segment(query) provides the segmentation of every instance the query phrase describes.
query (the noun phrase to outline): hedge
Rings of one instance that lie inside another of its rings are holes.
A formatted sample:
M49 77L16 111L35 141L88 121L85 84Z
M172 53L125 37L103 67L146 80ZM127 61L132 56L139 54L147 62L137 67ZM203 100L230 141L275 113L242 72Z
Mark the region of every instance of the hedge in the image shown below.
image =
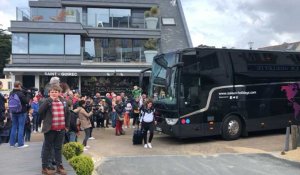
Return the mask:
M65 157L68 160L75 156L78 156L83 153L83 145L81 143L77 142L70 142L66 144L63 147L62 153Z
M70 164L76 172L77 175L92 175L92 173L94 168L94 164L91 158L91 157L83 155L79 155L81 156L76 156L70 159L69 162Z

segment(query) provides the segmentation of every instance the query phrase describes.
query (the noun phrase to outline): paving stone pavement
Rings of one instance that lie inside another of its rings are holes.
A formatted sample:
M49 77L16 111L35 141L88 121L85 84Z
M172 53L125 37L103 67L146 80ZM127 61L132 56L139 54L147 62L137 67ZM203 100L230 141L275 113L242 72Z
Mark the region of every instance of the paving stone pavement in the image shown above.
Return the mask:
M0 174L5 175L41 175L41 156L42 142L31 142L29 143L25 143L29 145L29 147L20 149L15 147L10 147L9 144L1 144L0 147L0 158L1 172ZM64 157L63 158L63 163L64 167L67 171L68 175L76 175L75 171L72 168L68 163Z
M293 175L300 174L300 163L288 161L283 159L280 159L268 154L235 154L220 154L209 156L173 155L142 156L108 157L104 159L102 164L96 169L99 175L176 175Z

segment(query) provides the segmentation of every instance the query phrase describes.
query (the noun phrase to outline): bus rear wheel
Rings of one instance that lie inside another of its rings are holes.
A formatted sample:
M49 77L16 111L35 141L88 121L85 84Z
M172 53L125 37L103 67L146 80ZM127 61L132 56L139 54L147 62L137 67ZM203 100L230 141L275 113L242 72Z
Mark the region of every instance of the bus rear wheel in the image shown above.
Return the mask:
M239 138L241 134L242 130L242 124L240 118L236 116L232 115L230 116L229 116L223 121L222 130L222 135L223 139L228 140L235 140Z

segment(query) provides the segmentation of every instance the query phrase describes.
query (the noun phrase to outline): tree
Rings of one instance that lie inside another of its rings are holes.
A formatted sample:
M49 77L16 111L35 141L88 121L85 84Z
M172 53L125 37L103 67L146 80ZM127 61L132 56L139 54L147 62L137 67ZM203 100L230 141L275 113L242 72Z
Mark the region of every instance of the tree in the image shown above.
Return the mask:
M5 66L5 64L9 63L9 59L11 54L11 35L5 33L3 29L0 29L0 76L4 78L3 69Z

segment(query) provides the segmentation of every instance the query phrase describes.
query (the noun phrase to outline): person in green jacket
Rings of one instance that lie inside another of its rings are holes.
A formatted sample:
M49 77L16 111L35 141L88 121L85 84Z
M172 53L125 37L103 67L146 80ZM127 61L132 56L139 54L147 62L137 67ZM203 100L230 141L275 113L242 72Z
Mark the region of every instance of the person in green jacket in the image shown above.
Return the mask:
M134 86L134 89L132 91L133 99L139 98L141 96L142 90L142 89L137 86Z

